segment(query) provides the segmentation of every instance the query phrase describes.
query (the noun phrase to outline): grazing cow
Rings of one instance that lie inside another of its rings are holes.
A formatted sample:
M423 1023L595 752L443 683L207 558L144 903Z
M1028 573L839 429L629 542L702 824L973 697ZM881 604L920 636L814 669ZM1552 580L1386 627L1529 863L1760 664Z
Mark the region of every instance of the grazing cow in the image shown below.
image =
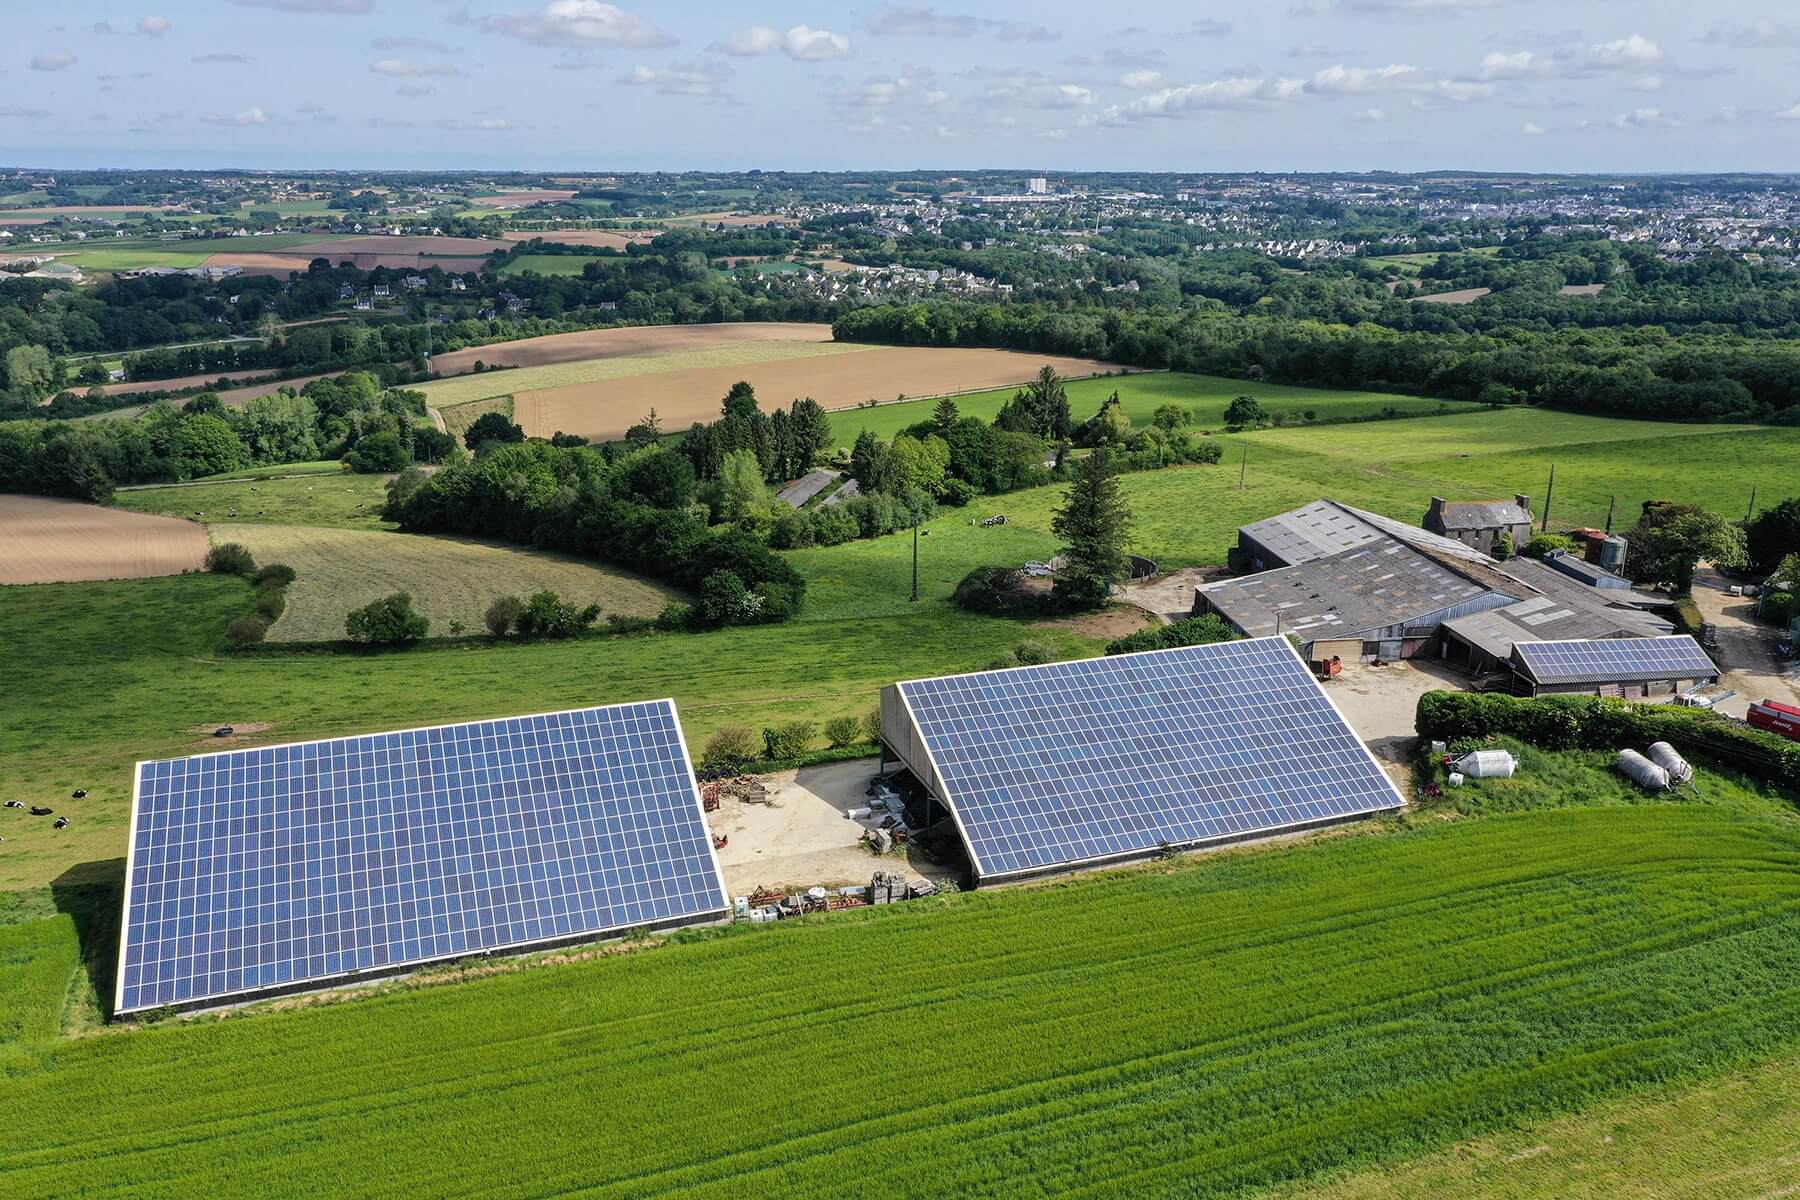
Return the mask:
M5 802L4 807L12 809L18 809L22 810L27 807L23 802L16 800L9 800Z
M80 799L86 798L88 794L88 789L83 788L77 789L72 793L73 798Z
M33 806L30 810L31 815L38 816L51 815L53 811L51 808L42 806Z
M53 829L62 829L68 827L69 823L68 817L59 817L53 824Z

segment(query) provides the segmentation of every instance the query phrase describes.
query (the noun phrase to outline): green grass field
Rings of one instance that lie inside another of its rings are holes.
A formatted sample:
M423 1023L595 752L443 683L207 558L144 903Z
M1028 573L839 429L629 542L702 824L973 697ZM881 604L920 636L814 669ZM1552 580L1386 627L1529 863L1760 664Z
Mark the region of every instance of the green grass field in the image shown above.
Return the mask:
M587 263L594 260L586 257L567 255L527 254L518 256L501 269L500 275L509 276L531 273L550 276L580 276Z
M326 476L312 475L312 471L336 468L341 472L341 464L302 464L310 469L289 477L269 479L218 477L218 481L119 491L114 502L123 508L211 523L222 522L285 524L356 529L392 529L377 515L386 498L384 476L344 473Z
M26 1040L1 1047L0 1121L35 1133L9 1155L9 1197L116 1191L151 1197L343 1193L374 1197L492 1190L627 1196L891 1195L1242 1195L1334 1170L1377 1167L1643 1088L1713 1074L1792 1049L1800 1028L1800 835L1791 822L1701 807L1661 805L1635 810L1578 810L1455 822L1387 836L1342 836L1286 847L680 940L656 948L320 1006L67 1041ZM900 1063L871 1069L870 1037L888 1028ZM874 1103L876 1080L898 1088L899 1103Z
M1226 406L1239 395L1253 395L1271 412L1282 412L1297 420L1309 410L1325 421L1372 416L1391 408L1406 415L1458 410L1475 411L1474 405L1382 393L1301 388L1178 372L1153 372L1074 381L1066 384L1076 422L1090 418L1115 390L1134 425L1148 425L1157 407L1173 403L1188 409L1197 429L1222 429ZM917 400L865 409L835 410L830 414L835 442L849 446L864 428L886 438L931 416L937 400ZM990 420L1017 389L1005 389L954 397L960 413Z

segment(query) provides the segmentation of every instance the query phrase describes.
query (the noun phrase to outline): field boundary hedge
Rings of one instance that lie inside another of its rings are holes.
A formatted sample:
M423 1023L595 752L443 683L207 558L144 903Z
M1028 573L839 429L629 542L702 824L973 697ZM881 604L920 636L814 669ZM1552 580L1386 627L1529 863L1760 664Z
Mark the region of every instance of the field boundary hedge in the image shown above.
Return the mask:
M1711 711L1664 705L1643 705L1610 698L1565 696L1527 699L1492 693L1480 694L1436 691L1420 696L1415 726L1420 738L1448 741L1457 738L1508 735L1544 749L1614 750L1663 740L1683 750L1729 761L1760 780L1800 791L1800 743L1749 727Z

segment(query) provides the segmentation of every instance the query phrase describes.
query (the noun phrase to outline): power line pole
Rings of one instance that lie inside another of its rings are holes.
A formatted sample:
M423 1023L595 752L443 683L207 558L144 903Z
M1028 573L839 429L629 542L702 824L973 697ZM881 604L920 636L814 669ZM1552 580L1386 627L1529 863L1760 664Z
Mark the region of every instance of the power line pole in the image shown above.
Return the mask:
M1613 526L1614 516L1614 512L1616 504L1616 495L1609 495L1609 510L1605 528L1605 532L1610 536Z
M1247 470L1247 453L1248 445L1246 441L1242 446L1242 455L1240 467L1240 479L1238 487L1240 491L1244 490L1245 484L1245 477Z
M1541 531L1547 532L1555 479L1555 465L1551 464L1549 474L1541 526Z
M1746 513L1745 522L1748 523L1752 520L1755 510L1757 491L1757 484L1753 482L1749 506Z
M919 543L918 508L915 504L912 509L913 525L912 585L910 602L917 602L919 598L918 575L918 547Z

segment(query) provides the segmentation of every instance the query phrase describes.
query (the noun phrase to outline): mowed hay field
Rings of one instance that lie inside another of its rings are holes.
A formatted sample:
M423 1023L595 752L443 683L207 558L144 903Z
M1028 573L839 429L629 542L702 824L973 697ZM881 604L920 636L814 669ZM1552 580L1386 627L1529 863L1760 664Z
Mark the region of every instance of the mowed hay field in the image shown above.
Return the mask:
M476 361L488 366L524 368L610 358L665 354L760 341L799 343L832 341L832 332L829 324L792 322L727 322L694 324L629 326L551 335L465 349L437 355L431 363L440 376L459 375L473 371Z
M751 383L763 408L785 407L796 398L811 397L828 409L846 409L868 401L892 401L897 395L930 396L1023 384L1047 364L1069 379L1121 370L1115 365L1091 360L999 350L951 348L896 348L871 346L827 357L679 370L530 391L515 390L515 419L529 436L548 436L560 430L598 440L616 439L654 407L667 429L683 429L693 421L716 419L722 397L738 380Z
M197 525L177 518L130 512L71 500L29 495L0 494L0 585L108 580L173 575L202 568L208 547L204 531Z
M598 604L603 616L654 617L670 600L691 600L678 591L639 576L582 559L478 539L287 525L221 523L209 527L214 543L243 543L261 564L285 563L298 573L286 593L287 608L267 633L270 641L319 641L343 639L345 617L353 610L397 591L411 594L415 608L432 620L431 637L452 636L451 622L460 622L468 634L482 631L483 614L494 599L505 594L525 597L547 588L573 604Z
M348 999L75 1039L25 1035L5 1050L0 1122L34 1131L7 1155L9 1200L94 1193L178 1198L294 1194L375 1197L489 1193L610 1197L1060 1195L1237 1197L1330 1172L1392 1164L1474 1136L1786 1052L1800 1035L1800 831L1769 802L1761 812L1674 803L1487 817L1374 836L1327 836L1309 842L681 939L636 953L562 956L559 962ZM903 1027L905 1102L871 1103L870 1030ZM41 955L67 980L69 954L39 923L28 921L18 957L27 971ZM13 975L8 1007L26 1011L61 1000L42 972ZM732 1097L797 1097L730 1120ZM591 1102L597 1079L631 1108Z

